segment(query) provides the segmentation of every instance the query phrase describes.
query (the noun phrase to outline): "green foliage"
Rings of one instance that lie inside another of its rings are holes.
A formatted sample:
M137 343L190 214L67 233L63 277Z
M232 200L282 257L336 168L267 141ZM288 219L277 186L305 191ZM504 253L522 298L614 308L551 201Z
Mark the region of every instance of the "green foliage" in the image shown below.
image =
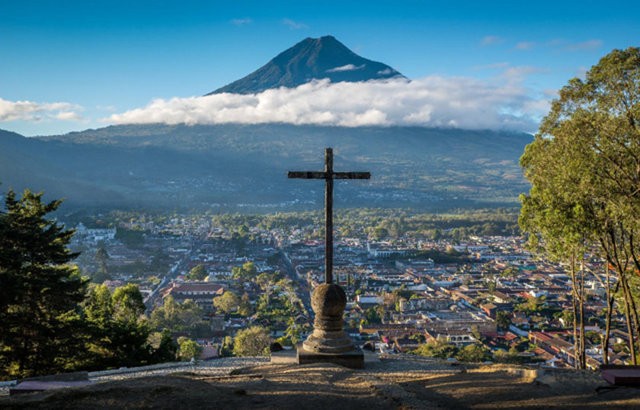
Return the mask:
M249 295L245 292L240 299L240 301L238 307L238 314L244 317L248 317L249 316L253 313Z
M149 363L154 360L153 350L149 342L150 329L146 320L143 315L144 307L139 289L133 283L122 287L116 288L112 294L105 285L99 285L90 290L84 305L84 314L91 333L91 338L86 342L87 355L85 366L92 368L108 368L126 366L135 366Z
M531 314L540 313L544 306L546 297L545 299L544 295L539 297L531 297L527 298L525 302L522 303L515 306L515 311L526 312L524 313Z
M172 338L171 333L168 329L165 329L161 332L154 332L149 335L148 341L153 351L153 362L167 362L175 360L179 346Z
M454 345L441 340L437 340L420 345L413 353L423 356L432 357L443 359L454 358L461 361L468 362L482 362L491 359L491 352L484 346L480 344L472 344L459 348Z
M413 340L419 343L420 344L424 344L426 341L425 335L420 333L415 333L410 336L409 339Z
M198 264L190 270L188 274L186 276L187 279L194 281L202 281L207 277L207 273L205 268L202 264Z
M498 363L521 364L524 362L524 358L521 356L519 356L519 351L514 348L510 348L508 352L504 349L500 349L496 350L493 354L493 361Z
M137 321L144 313L146 308L143 301L143 297L137 285L129 283L129 284L116 288L113 293L112 298L116 319L121 320Z
M158 330L166 329L173 333L186 332L193 332L196 327L202 322L203 312L201 308L193 301L189 299L185 300L182 304L176 302L172 296L167 296L163 301L162 305L157 307L152 311L150 319L150 326Z
M144 243L144 232L140 230L131 230L119 227L116 231L115 239L119 240L127 246L136 249L141 247Z
M521 226L528 235L531 247L542 251L548 256L569 262L572 276L574 302L582 306L585 301L576 272L575 260L594 245L600 246L608 262L615 270L622 290L628 331L633 335L629 339L632 346L640 330L640 323L628 279L630 264L640 269L640 249L636 239L640 231L640 198L638 194L638 170L640 166L640 69L640 48L632 47L625 50L613 50L587 72L585 80L574 78L560 91L558 99L554 100L549 114L545 117L533 142L527 146L521 161L525 175L532 185L530 193L522 196ZM584 334L583 309L574 304L575 320ZM584 343L575 349L580 353L581 366L585 366ZM576 343L585 337L575 337ZM637 362L634 352L632 362Z
M364 317L366 321L367 324L374 324L381 323L382 319L378 309L375 307L369 307L364 313Z
M498 328L504 330L508 329L511 324L511 314L510 312L502 311L498 311L496 314L496 324Z
M471 344L461 348L458 352L455 357L459 360L463 362L483 362L491 359L492 355L488 348L480 344Z
M178 340L179 349L178 350L178 355L182 361L188 361L193 359L197 359L202 351L202 347L196 342L188 338L184 337L180 337Z
M286 325L290 318L296 317L303 312L303 308L302 303L296 294L291 280L282 276L278 271L273 274L269 274L263 273L254 278L254 283L258 284L263 292L260 296L256 304L256 321L261 324L268 327Z
M413 352L416 354L422 356L432 357L444 359L455 357L458 353L458 348L454 345L449 343L442 340L436 340L423 344L419 345L418 348Z
M101 244L98 248L95 255L95 260L98 266L97 271L91 276L92 282L98 283L102 283L106 280L112 279L109 272L107 263L110 257L107 252L103 244Z
M233 346L233 353L237 356L265 356L269 354L269 348L271 340L268 330L266 328L259 326L252 326L252 327L238 331L234 337Z
M233 355L233 338L230 336L225 336L221 345L220 350L220 356L225 357L229 357Z
M76 357L87 335L79 315L79 304L83 300L86 289L86 280L80 277L78 269L69 263L77 256L69 250L68 245L74 232L45 217L58 208L61 201L42 203L42 195L26 190L19 200L12 190L5 195L5 213L0 213L0 376L21 377L52 373L74 368L78 365Z
M216 309L217 310L223 313L231 313L238 310L240 301L236 294L231 291L226 291L220 296L213 298L213 304Z
M560 315L566 327L567 326L573 323L574 319L574 315L573 311L569 310L563 310Z
M253 280L257 275L257 270L253 262L246 262L240 267L232 267L232 276L233 278L242 282L247 282Z
M286 345L293 346L302 341L302 335L310 330L310 325L303 325L297 324L294 318L290 318L288 324L287 328L282 338L285 342Z

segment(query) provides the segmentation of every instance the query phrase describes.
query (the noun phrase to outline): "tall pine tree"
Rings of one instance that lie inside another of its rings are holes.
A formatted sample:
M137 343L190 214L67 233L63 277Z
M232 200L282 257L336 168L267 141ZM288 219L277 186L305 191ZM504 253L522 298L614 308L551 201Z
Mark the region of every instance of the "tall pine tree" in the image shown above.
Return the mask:
M5 209L0 214L0 372L6 377L25 377L40 374L48 374L73 369L76 365L77 355L85 341L79 306L86 294L86 280L80 276L78 268L70 263L77 255L67 248L73 233L46 216L58 208L62 201L42 202L42 194L26 190L19 200L12 190L5 195Z

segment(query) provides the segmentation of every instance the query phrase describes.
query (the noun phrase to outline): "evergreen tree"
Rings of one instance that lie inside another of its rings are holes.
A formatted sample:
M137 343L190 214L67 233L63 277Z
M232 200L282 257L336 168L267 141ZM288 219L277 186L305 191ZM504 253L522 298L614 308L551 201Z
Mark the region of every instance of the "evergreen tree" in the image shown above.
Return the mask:
M161 332L155 332L151 334L149 338L151 346L154 350L152 356L152 362L168 362L176 359L178 348L178 344L174 341L170 331L165 329Z
M149 341L150 329L144 316L144 305L138 288L131 283L122 287L116 288L112 294L105 285L98 285L90 291L85 306L85 316L92 333L92 339L86 344L89 356L87 366L94 368L98 368L142 365L153 360L153 352Z
M186 277L190 280L195 281L202 281L207 277L207 273L205 268L202 264L198 264L190 270Z
M42 194L25 190L20 200L12 190L5 195L5 210L0 215L0 369L6 376L21 377L58 372L75 367L77 354L85 338L79 315L79 304L84 299L87 281L80 276L78 268L70 263L77 255L67 248L74 232L45 217L60 206L61 201L42 203Z
M92 281L96 283L102 283L106 280L111 279L108 269L107 261L108 261L110 257L104 246L104 244L100 244L96 252L95 259L97 266L97 270L92 277Z

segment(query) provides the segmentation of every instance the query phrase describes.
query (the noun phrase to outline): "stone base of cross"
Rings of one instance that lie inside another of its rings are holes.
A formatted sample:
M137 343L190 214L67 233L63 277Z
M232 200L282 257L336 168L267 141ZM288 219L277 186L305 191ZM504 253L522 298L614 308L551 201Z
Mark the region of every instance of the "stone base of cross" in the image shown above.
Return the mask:
M325 179L325 283L318 286L314 289L312 296L312 306L315 316L313 333L298 347L297 352L298 363L303 364L321 362L330 362L353 368L364 368L364 356L361 350L357 349L343 330L343 316L346 303L346 296L342 288L333 282L333 179L370 179L370 172L333 172L333 153L332 148L326 148L325 153L325 171L292 171L288 173L288 178L317 179Z

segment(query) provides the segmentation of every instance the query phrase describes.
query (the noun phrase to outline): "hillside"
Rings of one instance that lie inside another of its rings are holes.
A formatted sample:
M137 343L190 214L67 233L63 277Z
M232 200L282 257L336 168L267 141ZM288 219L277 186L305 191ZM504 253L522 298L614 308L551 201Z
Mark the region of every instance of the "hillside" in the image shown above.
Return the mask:
M433 129L414 127L362 127L358 128L285 125L281 124L249 125L229 124L200 126L138 125L113 126L58 136L27 138L8 132L0 133L0 180L4 188L45 190L49 196L67 198L67 206L118 207L173 207L226 210L267 211L317 208L322 202L322 185L318 182L287 180L287 170L322 170L324 147L334 147L336 170L371 171L371 181L338 182L336 193L338 206L414 207L420 209L449 209L455 207L499 206L516 203L517 194L528 190L517 162L531 136L512 132Z
M226 408L307 409L327 408L344 409L455 409L474 408L531 409L552 408L573 409L596 408L619 409L637 408L640 404L636 388L620 388L613 390L599 390L607 385L594 373L555 369L539 370L500 365L454 365L434 359L390 358L368 362L363 370L351 370L332 364L298 365L259 364L253 367L238 368L225 374L196 367L191 371L161 376L136 377L99 383L86 387L12 397L0 398L0 407L7 409L46 409L81 408L105 409L138 408Z

